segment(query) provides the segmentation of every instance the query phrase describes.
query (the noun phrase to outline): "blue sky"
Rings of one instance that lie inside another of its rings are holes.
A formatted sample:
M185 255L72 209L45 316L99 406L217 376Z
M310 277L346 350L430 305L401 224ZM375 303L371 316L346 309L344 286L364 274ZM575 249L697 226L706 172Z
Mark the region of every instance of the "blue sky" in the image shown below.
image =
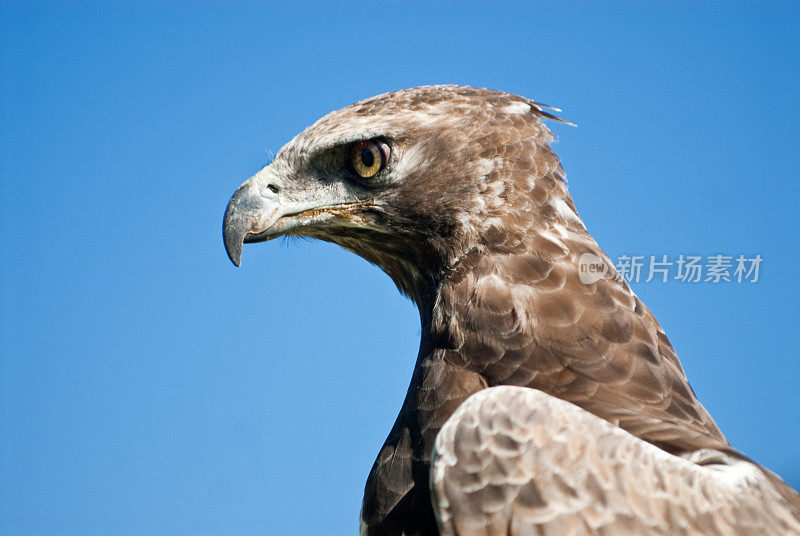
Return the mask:
M364 480L406 393L420 333L416 312L378 269L334 246L313 242L247 246L241 270L230 265L221 243L221 217L232 191L296 133L326 112L384 91L431 83L461 83L507 90L560 107L579 128L553 125L573 196L586 225L609 255L762 255L759 283L646 283L632 284L666 329L702 402L734 445L800 487L800 353L797 340L800 256L797 170L800 166L800 4L783 3L455 4L436 3L256 4L0 3L0 534L355 534Z

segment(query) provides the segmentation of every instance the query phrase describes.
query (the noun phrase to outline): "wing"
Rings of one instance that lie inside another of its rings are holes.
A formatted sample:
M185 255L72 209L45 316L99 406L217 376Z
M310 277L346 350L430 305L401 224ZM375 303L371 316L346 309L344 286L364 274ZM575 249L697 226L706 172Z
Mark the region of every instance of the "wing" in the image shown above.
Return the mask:
M748 535L800 535L800 520L762 471L749 462L706 451L695 452L696 461L676 457L570 403L529 388L504 386L487 389L472 396L455 412L437 436L432 464L431 489L441 531L443 535L486 536L561 534ZM707 466L694 463L705 455Z

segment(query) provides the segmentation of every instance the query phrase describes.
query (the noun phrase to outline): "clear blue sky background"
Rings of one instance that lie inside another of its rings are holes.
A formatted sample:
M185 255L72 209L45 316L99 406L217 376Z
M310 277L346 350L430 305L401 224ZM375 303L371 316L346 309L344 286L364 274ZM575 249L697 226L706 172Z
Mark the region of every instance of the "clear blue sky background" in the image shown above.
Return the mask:
M378 269L332 245L310 242L287 246L277 242L246 247L241 270L225 257L220 232L223 210L234 189L302 128L329 111L384 91L431 83L462 83L507 90L562 107L579 128L554 125L572 193L586 225L609 254L761 254L765 259L758 284L639 284L633 286L665 326L699 395L734 445L800 487L800 351L797 344L800 259L798 202L800 157L800 4L527 4L357 3L339 4L59 4L0 3L0 174L0 534L282 534L355 534L364 480L404 397L417 349L418 314Z

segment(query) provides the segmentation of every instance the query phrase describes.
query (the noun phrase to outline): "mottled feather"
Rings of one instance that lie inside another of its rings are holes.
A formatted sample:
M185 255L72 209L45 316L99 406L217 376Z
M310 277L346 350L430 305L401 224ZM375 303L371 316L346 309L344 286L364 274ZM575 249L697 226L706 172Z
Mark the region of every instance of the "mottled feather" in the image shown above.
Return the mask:
M381 267L419 307L422 327L420 350L405 401L367 480L362 513L362 535L431 535L440 533L430 496L430 461L435 441L438 448L434 486L444 534L583 534L587 533L716 534L777 534L798 529L800 497L776 476L734 451L691 388L675 351L655 317L616 272L579 217L543 120L560 120L535 101L503 92L460 86L428 86L379 95L326 115L284 147L269 168L325 191L346 190L363 208L334 225L298 227L293 233L334 242ZM342 180L340 148L357 141L379 138L391 144L391 160L372 186ZM611 267L606 277L586 284L579 277L579 257L594 254Z
M711 451L698 451L688 459L676 457L567 402L533 389L503 386L482 390L463 403L438 435L433 456L432 483L434 502L443 534L450 536L616 535L627 534L694 536L800 535L800 521L766 475L750 462ZM698 464L700 459L713 459L715 463Z

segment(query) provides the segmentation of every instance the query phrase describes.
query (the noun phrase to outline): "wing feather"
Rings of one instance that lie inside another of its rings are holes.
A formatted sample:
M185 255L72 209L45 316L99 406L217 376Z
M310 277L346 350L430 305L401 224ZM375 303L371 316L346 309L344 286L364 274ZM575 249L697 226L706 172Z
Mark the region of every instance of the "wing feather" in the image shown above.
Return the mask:
M767 476L756 465L718 452L698 451L691 460L675 456L570 403L530 388L505 386L486 389L468 398L446 423L437 437L432 460L431 491L442 535L495 536L550 534L630 534L727 536L732 535L800 535L800 521ZM704 455L714 463L699 464Z

